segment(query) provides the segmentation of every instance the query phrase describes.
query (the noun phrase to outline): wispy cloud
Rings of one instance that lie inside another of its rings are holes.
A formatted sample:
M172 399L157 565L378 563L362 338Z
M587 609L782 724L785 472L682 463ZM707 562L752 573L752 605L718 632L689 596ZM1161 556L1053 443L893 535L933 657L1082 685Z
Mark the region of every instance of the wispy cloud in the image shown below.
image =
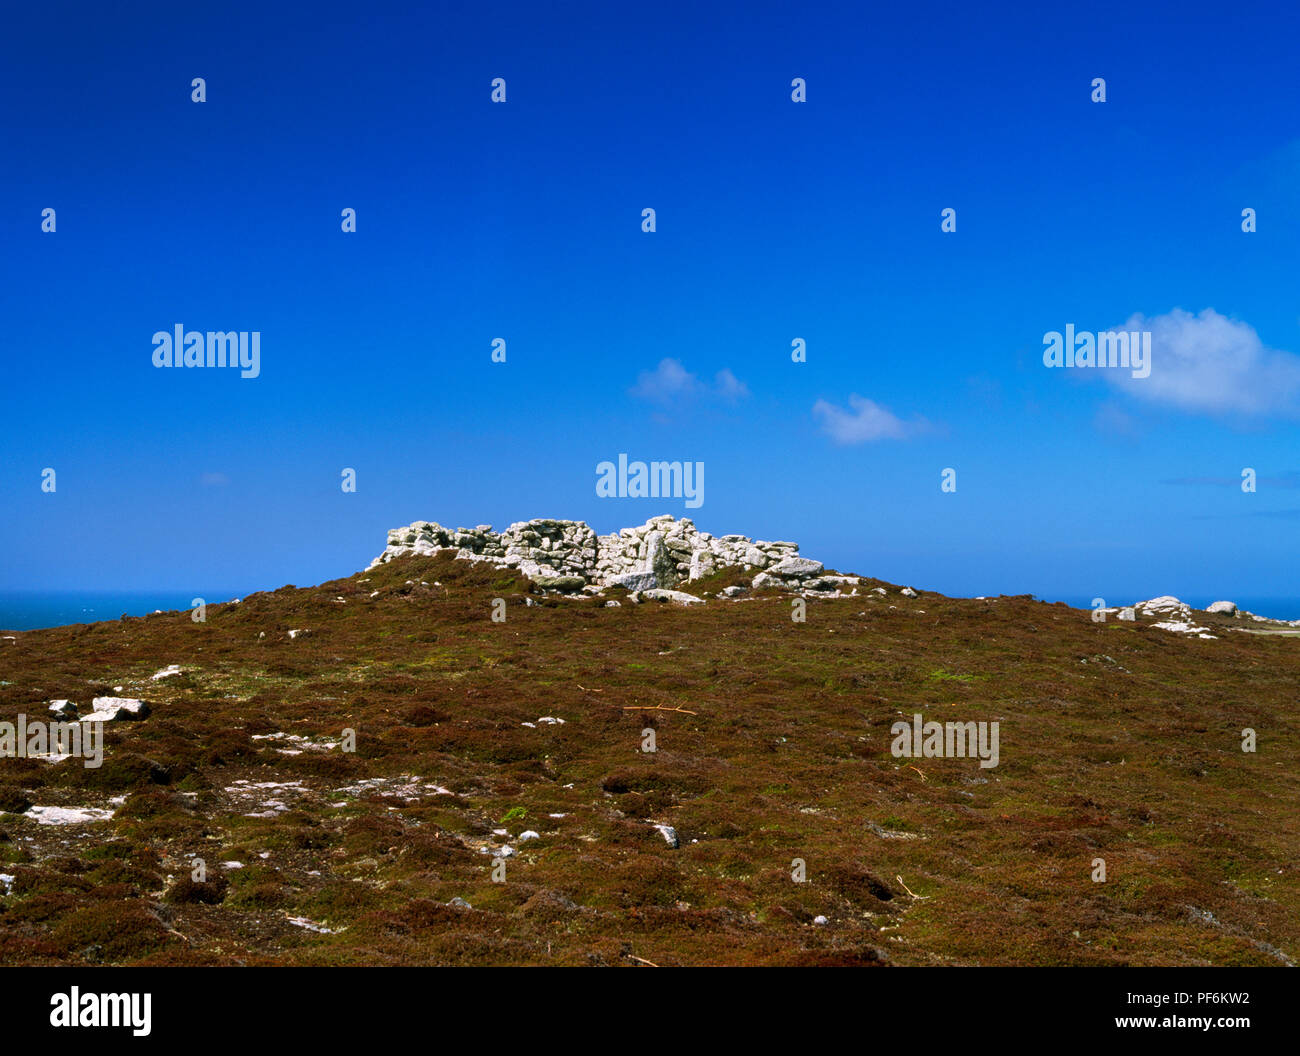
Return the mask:
M748 386L729 369L718 370L712 385L705 383L696 375L686 369L680 361L674 358L663 358L654 370L640 372L636 383L629 391L635 397L662 405L669 405L699 398L716 398L732 403L749 396Z
M715 377L715 391L723 399L729 402L735 402L750 395L747 385L736 377L730 369L725 368L717 373Z
M849 410L820 398L812 408L813 416L820 420L822 430L837 444L846 445L860 444L882 439L906 439L929 430L931 425L923 418L917 417L905 422L882 405L854 393L848 398Z
M1136 436L1138 432L1137 424L1132 417L1114 403L1108 401L1100 406L1095 413L1093 422L1094 426L1098 431L1110 436L1125 438Z
M1300 356L1265 346L1252 326L1208 308L1196 315L1181 309L1150 318L1135 314L1118 329L1152 332L1151 374L1146 378L1133 378L1128 371L1112 370L1101 372L1133 397L1194 413L1230 416L1295 416L1300 413Z

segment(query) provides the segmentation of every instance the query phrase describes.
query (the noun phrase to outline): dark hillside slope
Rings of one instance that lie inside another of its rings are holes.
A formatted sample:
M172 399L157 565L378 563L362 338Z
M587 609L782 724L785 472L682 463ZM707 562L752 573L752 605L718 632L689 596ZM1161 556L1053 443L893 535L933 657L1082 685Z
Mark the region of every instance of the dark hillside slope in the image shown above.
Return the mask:
M46 701L118 694L150 702L147 719L107 724L104 766L2 758L0 763L0 963L625 964L1280 964L1300 957L1300 640L1234 631L1230 618L1199 617L1219 637L1205 640L1017 597L982 601L872 595L807 603L806 623L792 622L790 597L779 593L694 606L540 597L507 571L443 557L411 557L311 589L286 588L209 609L205 624L180 613L22 633L0 644L0 721L46 717ZM1000 765L982 770L977 759L893 758L890 725L917 712L927 720L1000 722ZM61 826L33 821L32 806L99 807L112 817ZM736 580L726 573L691 589L712 592ZM1241 751L1245 727L1258 731L1258 752ZM506 622L492 622L492 599L505 598ZM792 881L795 858L806 863L806 883ZM1105 859L1106 881L1093 882L1094 859ZM169 663L183 675L151 681ZM659 750L641 751L648 728Z

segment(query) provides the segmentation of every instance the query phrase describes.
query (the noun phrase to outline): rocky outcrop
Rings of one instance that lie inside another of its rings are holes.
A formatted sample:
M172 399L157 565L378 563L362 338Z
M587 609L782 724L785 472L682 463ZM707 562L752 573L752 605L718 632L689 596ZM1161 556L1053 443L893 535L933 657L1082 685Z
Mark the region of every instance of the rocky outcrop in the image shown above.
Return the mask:
M1139 617L1157 621L1150 624L1154 628L1212 640L1218 636L1209 633L1211 628L1198 625L1195 621L1193 608L1176 597L1167 595L1137 602L1129 608L1099 610L1107 613L1118 612L1118 619L1133 622ZM1230 616L1235 620L1248 620L1280 628L1300 627L1300 619L1291 621L1271 619L1245 611L1230 601L1215 601L1203 610L1207 615Z
M662 515L638 526L600 537L585 522L548 519L517 522L503 532L494 532L490 525L451 529L424 520L389 532L387 546L370 567L407 555L432 555L445 550L455 550L457 559L483 561L517 569L544 589L571 592L620 586L634 592L667 590L731 566L763 574L763 585L830 590L853 577L821 577L823 564L799 556L797 543L757 541L741 535L714 536L698 530L690 519Z

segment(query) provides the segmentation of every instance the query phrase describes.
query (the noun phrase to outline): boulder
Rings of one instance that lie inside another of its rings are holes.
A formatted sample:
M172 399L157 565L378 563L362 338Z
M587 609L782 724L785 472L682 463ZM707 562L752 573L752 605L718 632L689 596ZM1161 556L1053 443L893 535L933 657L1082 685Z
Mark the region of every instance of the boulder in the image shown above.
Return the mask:
M1218 613L1231 615L1235 615L1237 611L1237 606L1232 601L1215 601L1206 608L1206 613Z
M775 576L802 578L819 575L824 569L823 563L805 558L793 556L783 558L766 570Z
M679 578L676 562L669 548L665 545L663 532L653 531L646 537L646 549L645 570L653 573L657 583L669 587L675 586Z
M83 722L107 722L144 719L151 711L145 701L139 699L118 697L95 697L93 701L93 711L79 719Z
M622 587L630 591L642 591L656 588L658 585L654 572L630 572L613 575L605 580L607 586L616 587Z
M571 593L580 592L586 584L586 580L577 576L540 576L532 578L533 584L543 590L550 590L565 593Z
M1178 613L1183 614L1190 613L1190 607L1173 596L1162 596L1139 602L1134 606L1141 614L1163 613Z
M662 589L653 589L642 592L642 597L649 600L668 601L680 604L703 604L703 599L687 593L674 590Z

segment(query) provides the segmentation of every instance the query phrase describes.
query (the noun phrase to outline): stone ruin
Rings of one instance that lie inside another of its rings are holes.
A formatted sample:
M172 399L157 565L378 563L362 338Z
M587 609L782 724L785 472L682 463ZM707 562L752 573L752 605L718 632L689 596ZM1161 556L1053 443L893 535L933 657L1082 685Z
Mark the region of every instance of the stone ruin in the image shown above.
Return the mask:
M665 515L652 518L644 524L599 537L584 521L541 519L515 523L499 534L489 525L452 529L424 520L389 532L386 549L369 567L406 555L430 555L453 548L458 559L485 561L519 570L542 589L595 593L606 587L624 587L630 591L669 590L724 568L735 567L754 572L753 587L781 586L804 590L835 591L843 584L857 584L857 577L826 576L822 563L798 556L797 543L757 541L738 534L715 536L698 530L690 519Z

